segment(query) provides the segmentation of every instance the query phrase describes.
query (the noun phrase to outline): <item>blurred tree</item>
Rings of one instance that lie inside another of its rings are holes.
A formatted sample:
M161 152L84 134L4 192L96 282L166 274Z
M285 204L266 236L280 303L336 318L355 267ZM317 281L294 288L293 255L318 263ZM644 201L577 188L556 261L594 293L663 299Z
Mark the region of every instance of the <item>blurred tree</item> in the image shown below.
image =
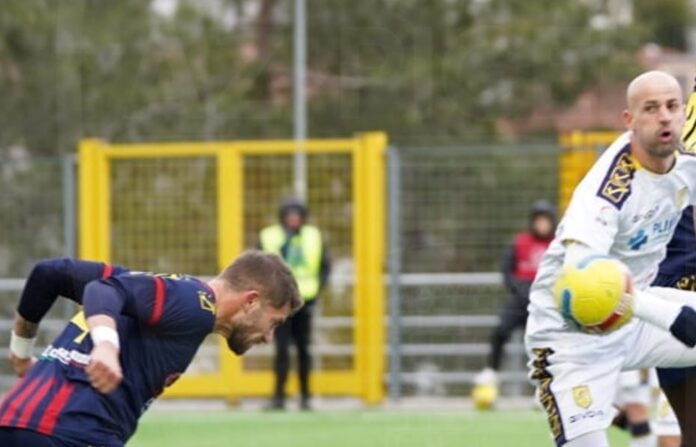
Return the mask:
M131 0L112 2L101 0L5 0L0 18L0 121L3 125L0 146L21 145L37 152L73 151L78 138L89 135L115 140L153 140L284 137L291 135L292 2L268 0L221 0L214 2L178 1L171 15L153 12L153 1ZM308 1L308 37L310 134L316 136L339 135L369 128L384 128L396 139L411 141L427 138L496 137L496 118L521 116L535 107L570 103L582 89L604 81L624 79L636 71L635 54L645 37L664 42L667 31L676 28L680 32L687 25L686 0L667 0L658 4L635 0L635 25L592 26L597 2L551 2L508 0L401 0Z
M688 27L692 26L694 18L694 12L692 8L693 3L688 0L662 0L658 2L650 0L634 0L634 14L636 22L643 25L647 30L649 35L653 42L663 46L674 48L682 50L687 50L687 33Z
M323 8L310 8L310 69L334 76L332 88L312 100L310 133L325 135L335 131L337 125L345 133L352 129L373 126L385 128L398 140L438 136L481 138L495 136L495 121L497 117L519 116L536 107L570 103L581 90L602 81L623 80L637 69L634 57L642 39L635 26L618 26L599 30L590 26L594 10L585 2L551 2L500 0L450 2L442 0L411 0L395 2L329 0L322 2Z

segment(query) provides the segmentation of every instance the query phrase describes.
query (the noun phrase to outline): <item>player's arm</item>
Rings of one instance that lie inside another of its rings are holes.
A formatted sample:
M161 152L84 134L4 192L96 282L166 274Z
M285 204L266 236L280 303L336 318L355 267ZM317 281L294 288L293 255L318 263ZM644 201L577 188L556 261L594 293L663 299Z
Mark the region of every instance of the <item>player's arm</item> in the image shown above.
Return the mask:
M176 296L168 297L166 282L161 276L139 275L123 275L94 281L87 285L83 299L84 312L94 345L89 366L85 369L92 384L99 391L105 393L113 391L122 380L122 373L119 357L120 340L117 325L118 317L122 315L136 319L142 325L163 334L180 335L199 335L201 340L211 331L214 319L214 309L212 304L203 307L198 300L180 299Z
M120 349L120 345L116 322L114 318L105 314L96 314L87 318L87 323L94 346L90 356L90 361L85 370L92 386L100 392L106 394L112 392L121 383L123 376L119 357Z
M590 182L584 183L578 186L559 226L558 237L565 248L564 266L573 264L591 255L608 255L618 233L620 216L620 204L614 203L603 195L603 187L596 191L596 185Z
M15 371L21 378L34 362L32 355L34 343L40 322L53 305L59 295L80 303L85 285L92 280L125 271L119 267L114 268L106 264L65 258L42 260L35 265L28 277L17 308L10 342L9 357Z
M516 282L514 277L515 263L516 256L515 253L515 247L512 242L507 248L504 253L501 262L501 272L503 276L504 284L508 290L514 292Z
M82 303L89 331L94 347L90 355L90 361L85 370L92 386L100 392L106 394L114 390L121 383L123 376L119 357L120 349L120 341L117 324L117 318L134 299L131 293L121 285L117 279L92 281L85 289Z

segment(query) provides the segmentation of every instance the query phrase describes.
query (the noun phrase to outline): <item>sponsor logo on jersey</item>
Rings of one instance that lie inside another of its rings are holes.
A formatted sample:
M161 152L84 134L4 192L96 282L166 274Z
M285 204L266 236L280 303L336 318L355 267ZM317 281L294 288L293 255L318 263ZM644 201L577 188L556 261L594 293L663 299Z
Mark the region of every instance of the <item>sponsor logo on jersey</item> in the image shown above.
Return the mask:
M646 233L644 229L640 229L634 233L629 239L628 244L630 249L635 251L640 249L643 245L647 243L648 239L648 235Z
M592 399L589 387L586 385L581 385L573 388L572 391L574 400L577 405L585 409L589 408L592 403Z
M654 223L652 227L652 233L657 236L659 236L667 234L671 237L673 231L680 219L682 213L679 213L660 222Z
M618 209L622 208L623 204L630 194L631 190L631 184L636 168L634 163L630 154L630 145L626 145L615 157L601 185L597 195L606 200Z
M608 226L611 219L612 213L612 207L608 205L601 207L598 214L595 218L595 220L599 223L604 226Z
M660 208L660 204L657 204L647 212L643 214L638 214L636 215L631 219L633 223L637 223L642 220L649 220L651 219L656 215Z
M583 413L572 415L568 418L570 425L584 420L591 419L604 416L604 410L590 410Z
M49 345L41 355L41 359L51 361L56 360L63 364L68 365L76 366L80 368L83 368L87 366L90 360L91 356L87 354L74 350L69 350L62 347L58 348Z

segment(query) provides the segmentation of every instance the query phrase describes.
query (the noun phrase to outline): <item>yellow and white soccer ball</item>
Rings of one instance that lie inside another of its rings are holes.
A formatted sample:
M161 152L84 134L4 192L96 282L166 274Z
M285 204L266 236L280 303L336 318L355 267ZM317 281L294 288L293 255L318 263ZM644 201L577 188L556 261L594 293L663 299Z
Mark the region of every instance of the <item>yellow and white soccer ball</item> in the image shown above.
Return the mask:
M633 286L630 272L626 266L618 260L605 256L592 255L574 264L564 267L554 287L553 294L560 313L568 324L575 328L584 332L599 334L611 332L625 325L633 317Z
M474 387L472 391L472 400L474 405L477 410L489 410L493 408L498 396L498 387L494 384L481 384Z

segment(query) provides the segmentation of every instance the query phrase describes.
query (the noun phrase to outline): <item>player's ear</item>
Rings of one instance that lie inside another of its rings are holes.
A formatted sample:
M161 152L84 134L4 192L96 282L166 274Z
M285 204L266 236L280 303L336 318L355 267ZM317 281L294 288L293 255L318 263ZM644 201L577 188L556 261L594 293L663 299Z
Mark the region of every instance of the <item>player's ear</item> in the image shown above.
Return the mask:
M633 117L631 113L628 109L624 109L622 116L625 126L628 129L632 129Z
M242 293L243 301L243 306L246 312L247 311L251 310L260 303L260 295L258 291L254 290L248 290Z

